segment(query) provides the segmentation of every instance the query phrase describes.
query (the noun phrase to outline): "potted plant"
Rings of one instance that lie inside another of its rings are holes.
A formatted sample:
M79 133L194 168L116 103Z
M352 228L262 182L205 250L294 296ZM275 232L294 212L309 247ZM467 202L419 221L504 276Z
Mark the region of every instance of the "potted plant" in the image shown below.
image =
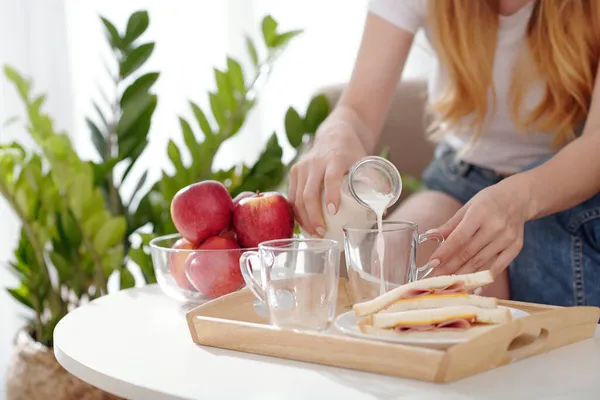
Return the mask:
M73 146L68 134L55 130L51 116L44 111L44 95L36 94L31 80L9 66L4 67L4 74L14 85L26 109L26 131L36 143L36 149L27 149L16 143L0 144L0 193L21 221L20 236L9 266L21 282L19 286L7 289L13 298L31 310L31 318L16 337L14 352L7 374L7 390L9 399L89 399L113 397L71 376L56 362L52 350L54 327L69 311L108 293L108 278L115 274L119 276L119 290L136 285L132 269L140 268L143 278L139 284L154 283L155 279L147 244L152 237L175 232L169 216L169 203L178 189L191 183L206 179L220 180L234 194L249 188L263 191L281 187L291 163L284 163L277 136L273 134L254 165L238 165L224 171L214 171L213 156L221 145L239 132L256 101L258 92L257 81L270 71L278 56L300 31L278 32L276 21L269 15L262 20L263 51L259 51L254 42L247 38L248 51L253 61L253 71L246 73L236 60L228 57L226 70L215 69L216 91L209 93L210 111L205 111L190 101L190 108L203 135L198 135L184 117L179 119L185 147L169 142L167 152L175 170L173 174L163 173L161 179L142 194L149 174L137 178L130 173L148 144L148 134L158 98L152 91L153 84L159 79L159 72L145 71L143 67L152 54L155 43L143 42L142 37L149 25L148 13L140 11L131 15L124 30L120 31L107 19L102 20L113 56L110 71L115 87L115 97L94 104L97 115L87 119L91 139L100 156L98 161L82 159ZM290 107L285 117L287 138L292 146L300 152L330 110L324 96L314 96L303 116ZM129 180L135 185L134 195L124 198L119 186ZM196 155L190 163L184 163L180 155L183 150Z

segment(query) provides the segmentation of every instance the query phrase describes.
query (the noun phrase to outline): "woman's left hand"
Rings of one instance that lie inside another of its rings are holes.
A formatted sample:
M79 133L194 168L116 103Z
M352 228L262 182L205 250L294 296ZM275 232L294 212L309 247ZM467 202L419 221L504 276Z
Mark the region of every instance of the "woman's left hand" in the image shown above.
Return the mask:
M430 266L437 266L431 275L467 274L482 270L490 270L495 277L501 273L519 253L522 248L523 242L524 225L528 218L529 201L529 188L509 178L481 191L466 204L445 224L438 229L447 240L430 256Z

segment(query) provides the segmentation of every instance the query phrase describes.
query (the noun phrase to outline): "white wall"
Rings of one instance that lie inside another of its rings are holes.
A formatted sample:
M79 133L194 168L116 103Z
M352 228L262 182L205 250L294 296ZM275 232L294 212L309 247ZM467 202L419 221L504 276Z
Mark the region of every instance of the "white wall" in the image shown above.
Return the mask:
M47 101L47 110L54 116L57 128L70 131L72 128L71 85L66 34L63 28L66 24L62 0L0 0L0 65L10 64L24 74L35 76L35 90L49 93ZM0 399L4 399L4 374L12 346L12 340L17 329L25 324L26 310L11 298L3 288L17 284L16 279L5 266L12 257L11 253L18 239L19 221L0 196L0 378ZM4 122L14 115L23 116L23 107L12 85L7 82L2 71L0 82L0 144L16 140L25 146L32 146L32 142L25 137L22 128L22 121L4 128Z

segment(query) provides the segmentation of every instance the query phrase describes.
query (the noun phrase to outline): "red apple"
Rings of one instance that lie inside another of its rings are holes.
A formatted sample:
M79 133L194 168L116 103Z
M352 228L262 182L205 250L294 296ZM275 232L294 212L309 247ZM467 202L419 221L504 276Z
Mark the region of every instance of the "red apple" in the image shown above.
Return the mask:
M257 247L259 243L269 240L290 238L293 234L294 226L294 217L292 209L286 198L282 194L275 192L271 192L261 193L257 192L251 196L241 199L238 204L234 207L233 218L233 222L234 228L237 234L238 243L245 248Z
M254 192L246 191L239 193L233 200L233 206L235 207L241 200L245 198L254 196L255 194Z
M223 237L231 240L237 243L237 236L234 230L232 229L227 229L218 236Z
M218 181L208 180L190 185L178 191L172 201L170 210L173 222L179 233L196 247L200 245L207 238L218 234L229 227L232 216L233 205L232 200L225 186Z
M187 278L185 271L185 262L191 252L186 251L171 251L168 256L168 266L172 277L180 288L191 291L197 291ZM190 242L183 238L176 241L172 248L175 249L192 250L193 246Z
M185 268L187 276L197 290L209 298L213 299L238 290L243 287L245 283L240 270L239 259L241 255L242 251L236 242L225 237L218 236L214 236L209 238L187 259Z

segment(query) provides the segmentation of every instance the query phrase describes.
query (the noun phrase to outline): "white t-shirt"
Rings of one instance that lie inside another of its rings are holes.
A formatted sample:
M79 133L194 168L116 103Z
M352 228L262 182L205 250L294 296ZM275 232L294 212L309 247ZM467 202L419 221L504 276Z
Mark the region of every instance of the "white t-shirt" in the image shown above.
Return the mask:
M498 42L495 55L493 78L496 91L496 104L495 113L489 108L486 122L476 142L469 147L464 147L470 140L473 132L469 128L451 127L444 140L455 149L463 149L463 154L459 157L464 161L505 173L514 173L544 157L552 155L555 151L551 145L554 135L550 133L518 133L511 117L508 105L512 68L519 50L524 43L527 24L535 3L531 1L513 15L499 17ZM370 0L368 11L387 20L396 26L414 34L421 28L425 28L425 35L431 43L430 29L426 26L427 0ZM446 73L444 68L435 58L435 64L429 79L429 98L434 99L442 90L446 82ZM539 87L527 93L525 108L533 107L538 104L543 93L542 88Z

